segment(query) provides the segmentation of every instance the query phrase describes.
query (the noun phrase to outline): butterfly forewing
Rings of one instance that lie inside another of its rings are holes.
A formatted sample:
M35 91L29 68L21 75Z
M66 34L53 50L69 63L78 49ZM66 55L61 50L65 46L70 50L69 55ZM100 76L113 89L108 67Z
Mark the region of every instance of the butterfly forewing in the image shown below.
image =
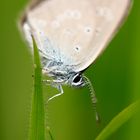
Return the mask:
M99 55L104 49L113 36L114 33L119 26L123 18L128 12L128 8L130 4L130 0L46 0L42 1L37 1L37 5L33 5L33 7L27 11L26 19L23 25L24 30L27 38L31 43L30 32L34 32L38 45L39 49L48 57L52 58L54 57L62 59L62 61L67 61L64 63L70 63L70 65L75 65L75 71L81 71L88 67Z

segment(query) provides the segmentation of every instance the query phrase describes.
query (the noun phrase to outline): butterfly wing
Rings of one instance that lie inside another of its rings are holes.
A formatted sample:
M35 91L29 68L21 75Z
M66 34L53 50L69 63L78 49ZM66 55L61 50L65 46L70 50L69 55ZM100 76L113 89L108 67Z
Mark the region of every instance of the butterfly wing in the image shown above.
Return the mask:
M94 9L96 22L95 30L93 38L91 44L86 48L89 50L87 54L87 58L86 56L83 62L82 62L77 70L79 71L83 70L89 66L90 64L94 62L96 58L100 55L114 36L124 21L128 14L132 5L131 0L93 0Z
M39 50L45 54L48 58L57 58L59 57L68 63L71 63L68 65L75 65L75 71L81 71L88 67L99 55L105 48L109 42L112 38L116 30L120 25L123 18L128 12L128 8L130 4L130 0L113 0L115 1L109 0L47 0L41 1L37 0L26 13L26 17L23 24L23 28L26 35L27 40L31 43L30 32L33 32L38 45ZM66 61L66 60L70 59L72 61Z

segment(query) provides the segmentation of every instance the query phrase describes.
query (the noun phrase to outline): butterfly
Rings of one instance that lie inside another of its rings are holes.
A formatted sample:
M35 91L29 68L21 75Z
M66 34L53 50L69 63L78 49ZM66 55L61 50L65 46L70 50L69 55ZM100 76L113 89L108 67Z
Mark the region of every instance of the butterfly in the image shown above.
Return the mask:
M46 83L52 85L58 89L60 93L55 95L48 100L50 100L64 93L61 85L68 85L76 87L80 87L88 85L91 91L92 101L95 106L97 101L95 95L92 85L90 81L87 77L83 75L83 71L87 69L97 58L105 49L118 30L121 25L128 14L131 6L131 0L32 0L25 11L23 17L21 21L21 27L25 37L28 42L30 47L33 48L32 34L35 39L40 54L42 66L42 71L53 79L51 80L47 80Z

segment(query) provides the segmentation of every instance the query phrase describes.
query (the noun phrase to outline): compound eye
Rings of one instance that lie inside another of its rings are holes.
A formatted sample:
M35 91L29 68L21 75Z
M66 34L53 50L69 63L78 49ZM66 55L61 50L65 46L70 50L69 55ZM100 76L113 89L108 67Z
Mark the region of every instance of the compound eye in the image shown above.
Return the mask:
M80 82L82 78L80 75L76 75L78 76L74 77L73 82L76 83Z
M83 84L83 79L81 75L80 74L76 74L73 78L72 83L73 86L78 86L76 87L80 86L79 87Z

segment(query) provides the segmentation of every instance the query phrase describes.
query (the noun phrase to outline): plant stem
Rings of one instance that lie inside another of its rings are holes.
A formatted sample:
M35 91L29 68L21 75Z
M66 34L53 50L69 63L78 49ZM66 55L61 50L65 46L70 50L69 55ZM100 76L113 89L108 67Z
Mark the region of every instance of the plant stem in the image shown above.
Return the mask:
M31 116L30 125L29 140L46 140L46 133L45 124L46 126L45 119L45 108L43 96L42 83L42 75L40 59L38 50L34 37L32 37L33 41L34 58L34 91L33 95L32 104Z

